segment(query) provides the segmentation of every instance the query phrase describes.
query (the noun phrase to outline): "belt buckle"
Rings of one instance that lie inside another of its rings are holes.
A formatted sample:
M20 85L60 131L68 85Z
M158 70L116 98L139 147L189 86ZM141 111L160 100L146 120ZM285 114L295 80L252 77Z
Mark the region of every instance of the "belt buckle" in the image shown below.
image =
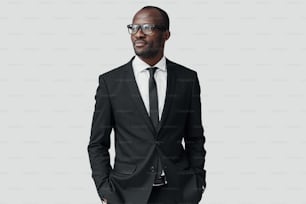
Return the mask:
M165 180L165 175L161 176L158 180L162 182L158 183L153 183L153 186L160 186L168 184L167 183L166 178Z

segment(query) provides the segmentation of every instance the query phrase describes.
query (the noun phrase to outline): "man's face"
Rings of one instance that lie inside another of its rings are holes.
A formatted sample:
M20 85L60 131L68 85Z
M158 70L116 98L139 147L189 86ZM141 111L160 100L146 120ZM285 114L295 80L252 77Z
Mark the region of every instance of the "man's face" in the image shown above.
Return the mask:
M136 55L142 58L154 58L154 57L159 55L163 55L164 45L169 36L167 31L163 31L156 29L154 29L152 33L147 35L142 32L141 27L136 34L132 34L131 37L134 49ZM162 20L160 15L158 11L154 9L143 9L145 10L141 10L134 16L133 20L133 24L137 24L141 25L146 24L152 24L160 26L162 25Z

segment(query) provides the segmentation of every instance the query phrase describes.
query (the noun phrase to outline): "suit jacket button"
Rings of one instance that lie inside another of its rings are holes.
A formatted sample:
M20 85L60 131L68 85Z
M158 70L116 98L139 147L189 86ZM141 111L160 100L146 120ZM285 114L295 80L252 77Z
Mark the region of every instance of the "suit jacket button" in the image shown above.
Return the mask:
M154 166L151 166L151 170L153 173L155 169Z

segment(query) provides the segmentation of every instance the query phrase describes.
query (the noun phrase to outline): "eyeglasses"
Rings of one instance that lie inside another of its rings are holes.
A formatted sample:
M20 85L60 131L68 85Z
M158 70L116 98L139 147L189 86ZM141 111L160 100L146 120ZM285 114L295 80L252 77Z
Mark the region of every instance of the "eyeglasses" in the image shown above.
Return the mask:
M164 31L167 29L163 26L160 26L152 24L141 24L143 25L135 24L129 24L128 26L127 24L128 31L130 34L135 35L141 27L142 32L147 35L149 35L153 33L154 29L158 29L159 30Z

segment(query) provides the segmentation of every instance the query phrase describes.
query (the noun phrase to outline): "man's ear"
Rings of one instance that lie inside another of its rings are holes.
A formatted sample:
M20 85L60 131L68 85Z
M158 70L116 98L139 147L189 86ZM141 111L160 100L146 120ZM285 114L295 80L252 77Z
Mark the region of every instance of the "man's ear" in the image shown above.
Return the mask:
M169 39L170 37L170 31L165 31L164 34L164 39L165 41Z

